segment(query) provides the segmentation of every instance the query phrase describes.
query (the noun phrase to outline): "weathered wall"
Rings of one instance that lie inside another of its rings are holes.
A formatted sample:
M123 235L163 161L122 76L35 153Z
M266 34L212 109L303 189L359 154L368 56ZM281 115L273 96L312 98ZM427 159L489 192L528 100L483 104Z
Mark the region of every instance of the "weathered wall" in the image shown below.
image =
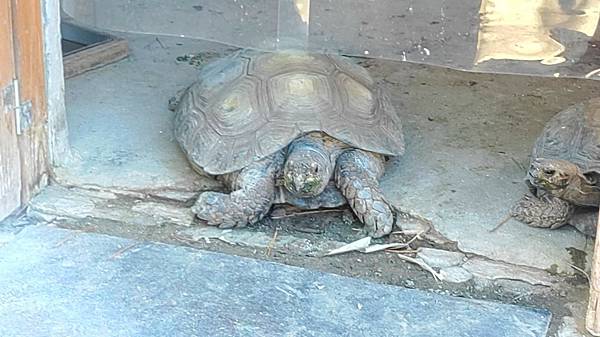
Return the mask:
M48 119L48 138L50 167L62 166L70 160L70 149L68 137L68 129L64 99L64 83L61 44L60 19L60 0L42 0L42 11L44 46L44 55L46 84Z

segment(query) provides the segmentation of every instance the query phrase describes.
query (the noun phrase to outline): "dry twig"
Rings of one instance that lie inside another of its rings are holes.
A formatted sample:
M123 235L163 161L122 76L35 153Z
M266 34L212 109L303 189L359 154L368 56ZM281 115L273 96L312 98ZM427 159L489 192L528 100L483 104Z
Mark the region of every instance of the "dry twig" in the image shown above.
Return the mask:
M591 274L589 279L590 285L588 304L585 323L587 331L594 336L600 336L600 235L600 231L598 230L600 223L600 212L597 223L597 231L592 262L591 270Z
M399 230L401 231L396 231L389 233L392 235L419 235L424 233L427 231L421 230Z
M432 275L436 281L440 281L442 278L442 276L430 266L426 263L424 261L409 257L402 254L397 254L397 256L401 259L414 264L418 265L425 270L432 274Z
M336 255L353 251L358 251L365 248L369 247L371 241L371 237L368 236L361 239L357 240L338 248L332 250L325 254L325 256L329 256Z
M344 211L341 209L319 209L315 210L305 211L288 213L281 215L274 215L276 216L271 215L271 219L275 220L293 217L298 216L326 213L339 212Z
M575 270L579 272L584 276L585 276L589 284L591 283L591 279L589 274L582 269L578 267L575 265L569 263L569 266Z
M272 251L275 245L276 240L278 235L278 229L276 228L274 232L273 236L268 245L266 254L267 256L271 256Z
M501 222L491 229L489 230L490 234L492 232L494 232L510 220L513 217L510 215L508 215L504 218L503 218Z
M126 251L132 248L138 244L136 243L132 243L128 245L121 248L114 253L110 258L111 259L115 259L119 257Z

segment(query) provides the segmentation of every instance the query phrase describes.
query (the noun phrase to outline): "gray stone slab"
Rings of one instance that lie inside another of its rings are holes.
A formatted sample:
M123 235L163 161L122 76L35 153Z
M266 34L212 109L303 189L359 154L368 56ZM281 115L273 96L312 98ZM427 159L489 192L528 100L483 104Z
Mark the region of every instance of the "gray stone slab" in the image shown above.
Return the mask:
M547 311L503 304L456 298L415 290L383 285L279 264L162 244L138 242L101 235L38 226L25 228L16 238L0 249L0 336L231 336L466 336L545 336L550 317Z

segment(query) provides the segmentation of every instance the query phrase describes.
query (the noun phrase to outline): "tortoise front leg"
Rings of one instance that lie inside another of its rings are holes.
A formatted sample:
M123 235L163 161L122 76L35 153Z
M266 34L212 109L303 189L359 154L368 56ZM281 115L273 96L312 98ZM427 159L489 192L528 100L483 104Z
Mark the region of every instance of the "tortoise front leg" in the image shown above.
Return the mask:
M201 193L192 210L198 218L205 220L208 224L222 228L243 227L261 220L269 211L273 203L275 195L275 179L283 164L283 154L279 152L260 161L253 163L240 171L224 180L232 192L228 194L209 191Z
M378 179L382 176L384 168L382 157L372 153L355 149L344 152L338 157L335 172L335 178L337 187L347 199L350 206L355 214L365 225L368 234L375 238L384 236L392 231L394 220L394 216L391 207L384 198L383 194L380 188Z
M574 210L574 206L568 202L561 199L548 195L544 195L539 198L527 194L515 205L511 211L511 216L520 221L530 226L535 227L555 229L567 224Z

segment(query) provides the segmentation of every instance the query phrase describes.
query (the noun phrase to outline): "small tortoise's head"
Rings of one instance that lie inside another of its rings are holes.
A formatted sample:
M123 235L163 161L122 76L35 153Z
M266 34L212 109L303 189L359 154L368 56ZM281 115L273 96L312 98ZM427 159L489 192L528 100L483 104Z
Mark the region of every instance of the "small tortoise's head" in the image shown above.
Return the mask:
M528 176L527 178L532 185L538 188L551 192L555 192L566 189L575 179L579 179L581 175L577 166L569 161L554 159L537 158L532 162L528 171Z
M297 147L289 153L284 167L283 176L283 183L287 190L295 196L303 198L316 196L322 193L326 187L331 177L333 169L331 161L327 155L310 147L300 148Z

